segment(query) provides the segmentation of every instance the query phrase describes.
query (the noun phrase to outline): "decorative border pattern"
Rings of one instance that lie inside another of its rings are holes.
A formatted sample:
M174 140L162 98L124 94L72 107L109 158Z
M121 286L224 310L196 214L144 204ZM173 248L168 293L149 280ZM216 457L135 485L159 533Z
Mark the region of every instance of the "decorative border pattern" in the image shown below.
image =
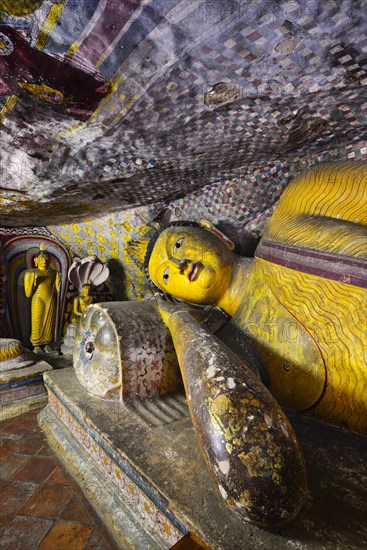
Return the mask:
M18 383L4 384L0 386L0 405L7 405L11 403L17 403L24 399L35 396L39 396L43 394L46 394L43 383L41 379L37 382L36 379L32 379L32 381L27 383L22 384Z
M122 494L124 499L144 521L149 528L165 540L170 547L179 541L188 531L168 510L164 509L162 504L158 501L154 502L155 498L152 494L146 495L151 491L146 487L142 487L142 482L130 471L130 476L123 470L128 470L127 466L120 463L119 457L103 443L96 433L87 426L81 419L77 418L77 414L69 409L54 389L45 382L49 396L49 404L57 415L67 427L78 442L107 474ZM135 481L131 478L135 476Z

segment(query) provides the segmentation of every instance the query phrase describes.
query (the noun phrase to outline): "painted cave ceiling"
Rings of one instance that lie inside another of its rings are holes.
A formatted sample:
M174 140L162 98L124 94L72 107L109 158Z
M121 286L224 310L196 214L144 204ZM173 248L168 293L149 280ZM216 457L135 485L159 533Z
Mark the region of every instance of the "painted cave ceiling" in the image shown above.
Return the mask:
M366 139L367 103L367 0L258 0L241 1L229 0L0 0L0 113L1 135L0 186L0 226L47 225L96 214L151 204L165 204L211 183L227 180L260 162L297 157Z

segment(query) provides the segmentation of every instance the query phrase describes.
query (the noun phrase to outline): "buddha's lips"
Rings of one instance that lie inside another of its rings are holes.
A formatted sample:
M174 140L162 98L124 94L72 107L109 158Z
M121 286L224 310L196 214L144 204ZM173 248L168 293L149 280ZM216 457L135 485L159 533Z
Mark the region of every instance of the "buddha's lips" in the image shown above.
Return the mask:
M199 262L192 262L190 268L188 272L188 277L191 283L194 280L198 272L201 265L201 263Z

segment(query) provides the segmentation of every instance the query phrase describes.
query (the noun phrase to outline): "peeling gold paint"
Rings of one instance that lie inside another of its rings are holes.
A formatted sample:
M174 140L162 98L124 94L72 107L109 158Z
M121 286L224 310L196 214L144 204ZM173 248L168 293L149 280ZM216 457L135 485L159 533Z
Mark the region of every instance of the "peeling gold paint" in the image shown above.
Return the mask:
M250 507L252 505L252 501L250 491L248 490L244 490L241 494L239 498L239 503L243 505L244 506Z
M0 124L1 124L8 114L11 112L18 100L18 98L16 95L12 95L7 98L7 99L3 107L0 112Z
M5 12L11 15L19 17L25 16L37 10L39 6L44 0L2 0L0 8L0 12Z

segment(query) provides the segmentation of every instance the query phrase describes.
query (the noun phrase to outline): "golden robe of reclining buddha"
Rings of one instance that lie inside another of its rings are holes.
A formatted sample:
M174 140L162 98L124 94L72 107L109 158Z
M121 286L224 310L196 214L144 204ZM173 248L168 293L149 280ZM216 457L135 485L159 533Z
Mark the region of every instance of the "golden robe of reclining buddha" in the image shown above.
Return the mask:
M145 258L146 268L153 283L166 293L192 303L217 305L232 317L228 327L244 338L253 342L269 376L271 393L284 405L288 405L328 422L367 434L367 381L366 346L367 316L366 268L367 250L367 163L361 160L317 166L299 176L284 192L253 259L235 256L227 239L216 230L178 223L167 228L151 239Z

